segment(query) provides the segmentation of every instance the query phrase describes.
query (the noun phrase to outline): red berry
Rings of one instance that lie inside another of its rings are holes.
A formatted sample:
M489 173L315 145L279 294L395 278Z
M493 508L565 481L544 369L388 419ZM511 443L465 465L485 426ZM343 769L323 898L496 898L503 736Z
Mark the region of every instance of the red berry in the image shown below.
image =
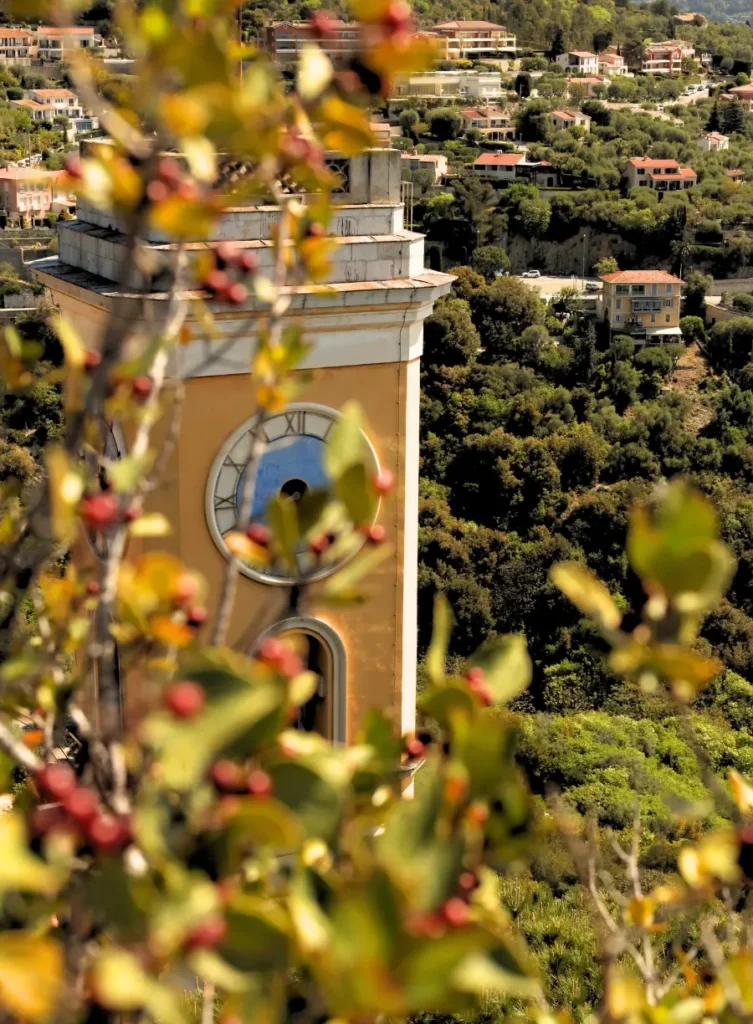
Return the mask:
M389 469L382 469L374 475L373 480L374 487L379 494L384 495L390 492L394 485L394 475Z
M218 265L223 264L234 263L238 257L238 250L235 243L224 241L217 244L214 248L214 252Z
M72 153L67 155L64 161L64 169L70 177L76 180L80 180L83 176L83 165L81 159L77 154Z
M407 928L410 933L417 937L438 938L444 934L446 922L444 920L442 915L434 912L422 911L416 911L410 914L407 923Z
M241 305L246 301L248 294L246 287L241 282L235 282L228 287L222 294L223 299L232 305Z
M198 200L198 189L195 183L191 181L181 180L175 187L174 194L179 198L189 202Z
M167 183L162 180L156 179L148 183L146 190L146 194L149 201L156 204L161 202L169 197L171 190Z
M87 582L86 589L88 595L95 596L100 593L100 584L95 580L91 580Z
M405 750L409 755L410 757L415 758L421 757L425 751L425 744L415 736L406 741L405 746Z
M382 17L382 23L393 33L408 30L412 25L412 15L410 6L402 0L393 0L386 9Z
M205 623L208 617L208 612L204 607L196 606L189 609L187 613L187 622L190 627L199 627Z
M141 513L140 507L136 503L132 503L126 507L123 513L123 518L128 522L132 522L137 519L138 519Z
M181 605L193 600L198 596L200 588L198 582L195 577L188 573L184 573L178 577L173 590L173 599L177 604Z
M141 375L133 379L131 386L133 395L139 398L145 398L149 396L153 389L153 382L151 378L145 375Z
M130 830L126 823L113 815L105 812L97 815L90 821L87 827L87 834L91 844L101 852L115 852L123 848L128 842L130 838Z
M312 553L319 556L326 552L331 543L328 535L324 534L316 538L310 542L309 547Z
M248 789L249 793L258 798L265 798L271 796L273 789L273 782L270 776L264 771L258 769L251 772L248 778Z
M100 353L94 350L86 350L84 357L84 365L87 370L92 370L96 368L101 364L102 360Z
M386 531L385 527L379 524L374 524L366 531L366 538L369 543L375 545L382 544L386 538Z
M94 791L85 787L78 787L63 800L63 808L70 817L83 826L87 826L97 815L99 811L99 799Z
M466 924L469 918L469 909L465 901L458 897L452 897L444 903L442 910L442 915L445 921L453 927L459 927Z
M279 668L280 674L288 679L292 679L301 674L304 670L304 665L300 657L292 651L287 651L280 663Z
M207 276L204 283L208 289L216 294L224 294L230 286L230 280L226 272L218 269L214 269Z
M40 836L45 835L54 830L64 827L65 823L65 819L62 811L60 807L56 805L48 805L44 806L37 806L32 813L30 823L33 834Z
M210 779L220 792L231 793L241 793L247 791L247 780L241 767L231 760L224 759L213 764L210 770Z
M272 666L278 665L284 658L288 650L281 641L273 637L268 637L262 641L258 649L257 655L258 659Z
M173 713L177 718L185 720L193 718L203 710L206 702L205 692L200 685L189 680L185 680L171 684L164 693L163 700L165 707Z
M119 501L116 496L109 494L98 494L84 498L81 504L81 515L89 528L96 531L106 530L117 522L120 517Z
M41 790L55 800L61 801L71 794L77 787L77 779L75 773L69 765L61 762L53 762L44 765L42 769L36 775L37 784Z
M260 546L267 546L271 540L272 536L271 531L268 527L261 523L253 523L248 528L246 532L249 539Z
M361 80L357 72L350 70L339 70L335 76L335 80L340 90L347 95L349 95L360 90L361 86Z
M466 871L461 873L458 880L459 887L466 892L472 892L480 885L479 880L476 874L470 871Z
M180 165L173 159L165 157L159 160L157 168L157 174L160 179L168 185L174 188L182 181L182 171Z
M485 684L485 673L483 669L477 666L469 668L466 674L466 678L471 687Z
M258 270L259 264L258 258L254 253L246 251L241 252L236 261L237 265L241 271L247 274L254 274Z
M327 234L323 224L316 222L311 222L308 226L307 233L309 237L321 238Z
M192 949L211 948L215 947L221 943L227 933L227 922L221 915L217 914L209 917L192 928L187 936L186 943L188 947Z

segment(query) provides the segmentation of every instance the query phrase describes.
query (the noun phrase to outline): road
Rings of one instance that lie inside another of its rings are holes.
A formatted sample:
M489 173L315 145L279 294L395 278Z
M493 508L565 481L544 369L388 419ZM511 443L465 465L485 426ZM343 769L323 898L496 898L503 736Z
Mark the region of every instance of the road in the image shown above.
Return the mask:
M606 101L605 105L610 109L617 111L628 111L642 113L672 123L680 123L680 121L669 114L656 108L645 110L640 103L622 103ZM699 100L708 99L710 92L706 89L688 96L683 95L674 100L665 100L662 105L669 107L675 105L687 106Z
M576 289L580 294L585 291L584 281L582 277L549 275L544 275L537 279L520 278L524 283L539 291L541 297L548 301L566 287ZM597 278L587 277L585 282L601 286L601 282ZM591 292L585 294L595 294Z

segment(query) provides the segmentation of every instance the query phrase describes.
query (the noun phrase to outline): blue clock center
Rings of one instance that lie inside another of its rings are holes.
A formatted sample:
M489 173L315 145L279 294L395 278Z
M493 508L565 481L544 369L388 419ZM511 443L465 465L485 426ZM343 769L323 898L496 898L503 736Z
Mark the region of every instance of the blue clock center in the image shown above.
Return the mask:
M325 442L320 438L310 435L300 435L294 438L288 437L271 442L266 446L260 461L256 478L250 519L259 522L265 521L267 508L271 499L282 494L299 502L308 489L325 489L329 483L323 460ZM236 494L236 507L241 510L246 471L239 476Z

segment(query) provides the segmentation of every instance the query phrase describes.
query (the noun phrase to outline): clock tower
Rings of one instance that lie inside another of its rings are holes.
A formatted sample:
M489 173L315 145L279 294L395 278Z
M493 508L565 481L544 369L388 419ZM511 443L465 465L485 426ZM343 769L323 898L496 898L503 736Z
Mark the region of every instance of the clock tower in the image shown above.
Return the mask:
M374 706L390 709L403 732L414 724L417 622L416 617L420 365L424 323L438 297L448 292L452 278L424 268L424 237L404 228L400 153L380 148L338 163L344 182L330 230L338 242L327 287L294 286L286 318L303 326L310 348L295 403L264 423L265 450L258 468L251 519L261 520L273 494L299 495L325 483L323 457L329 433L346 401L355 400L363 407L367 450L375 468L393 472L396 488L381 504L377 520L385 527L391 554L364 582L365 603L342 608L316 604L319 581L312 584L304 610L288 612L289 580L279 568L243 570L228 636L229 645L246 650L261 633L293 636L320 677L319 694L303 709L300 727L319 731L336 741L352 741L365 714ZM163 512L173 525L173 534L154 545L171 550L207 578L210 593L217 601L229 555L223 536L239 526L240 496L258 414L248 376L258 323L265 314L252 296L242 307L217 306L214 312L217 337L184 345L173 371L185 377L184 409L177 446L149 509ZM159 322L166 295L152 290L144 297L118 285L127 241L116 218L81 202L77 220L59 225L59 256L35 262L34 270L63 314L73 322L88 347L96 348L111 314L130 319L135 334L147 334L149 320ZM271 238L280 211L276 207L250 206L228 209L209 240L241 242L257 254L262 272L272 266ZM161 259L174 248L155 231L146 241ZM138 694L126 693L127 705L138 707Z

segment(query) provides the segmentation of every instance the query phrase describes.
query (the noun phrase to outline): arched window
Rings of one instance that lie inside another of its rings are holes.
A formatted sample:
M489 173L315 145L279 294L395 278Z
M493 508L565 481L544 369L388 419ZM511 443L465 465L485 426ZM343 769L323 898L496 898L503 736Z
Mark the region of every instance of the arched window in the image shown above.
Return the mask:
M308 732L315 732L336 743L344 743L346 739L346 654L342 640L334 628L321 620L311 617L292 617L276 623L267 630L264 636L277 636L288 641L294 646L309 670L317 674L320 680L316 692L309 702L301 708L296 727Z

